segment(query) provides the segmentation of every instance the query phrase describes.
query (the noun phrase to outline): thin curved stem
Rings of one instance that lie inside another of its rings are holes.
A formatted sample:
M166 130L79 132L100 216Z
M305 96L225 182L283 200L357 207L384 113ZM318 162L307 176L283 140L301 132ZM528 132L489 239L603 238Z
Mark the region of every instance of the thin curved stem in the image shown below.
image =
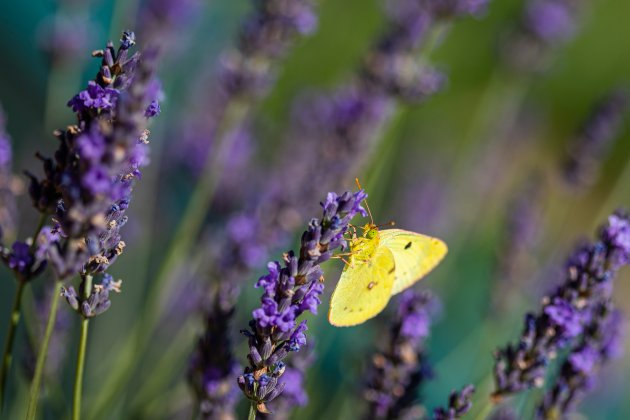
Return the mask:
M26 282L22 281L19 281L15 296L9 323L8 332L3 356L2 369L0 383L0 414L4 407L5 388L12 360L12 350L18 325L20 320L20 311L22 298Z
M44 367L48 351L50 339L54 330L59 302L60 300L60 293L63 282L56 279L50 303L50 309L44 337L37 359L35 371L31 387L27 411L26 420L35 420Z
M89 318L83 317L81 321L81 327L79 345L77 360L77 365L75 375L72 411L72 420L79 420L81 416L81 410L82 394L84 371L86 353L88 334ZM85 278L84 293L84 299L86 299L90 296L92 287L92 276L88 274Z
M248 416L248 420L256 420L257 408L256 410L255 404L253 401L250 406L249 414Z

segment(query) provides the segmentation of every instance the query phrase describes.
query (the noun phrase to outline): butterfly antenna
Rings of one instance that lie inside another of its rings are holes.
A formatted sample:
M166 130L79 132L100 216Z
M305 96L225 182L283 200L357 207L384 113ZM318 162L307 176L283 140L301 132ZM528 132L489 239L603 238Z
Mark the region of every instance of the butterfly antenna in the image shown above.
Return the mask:
M365 199L364 202L366 209L371 220L371 224L374 225L374 220L371 211L367 202L367 199ZM360 190L363 189L359 181L358 176L356 179L355 177L355 181L357 185L357 186Z
M396 225L395 221L391 221L384 224L378 225L375 227L379 228L384 227L388 227L386 226L392 227Z

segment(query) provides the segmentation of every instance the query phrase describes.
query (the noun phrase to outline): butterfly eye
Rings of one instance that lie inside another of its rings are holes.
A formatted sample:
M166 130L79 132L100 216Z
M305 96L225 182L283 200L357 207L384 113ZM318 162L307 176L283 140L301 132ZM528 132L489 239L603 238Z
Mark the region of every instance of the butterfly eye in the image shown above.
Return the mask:
M375 229L371 229L366 232L366 238L371 239L373 239L377 234L377 230Z

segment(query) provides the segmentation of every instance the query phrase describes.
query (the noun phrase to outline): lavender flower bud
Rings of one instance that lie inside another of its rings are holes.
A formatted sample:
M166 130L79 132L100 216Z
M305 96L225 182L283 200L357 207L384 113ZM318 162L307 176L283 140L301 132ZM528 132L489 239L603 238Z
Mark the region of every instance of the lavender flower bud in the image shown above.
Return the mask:
M472 408L472 404L471 400L475 390L474 386L470 385L466 385L460 392L453 391L449 397L448 407L441 407L435 410L434 411L433 420L451 420L461 418Z

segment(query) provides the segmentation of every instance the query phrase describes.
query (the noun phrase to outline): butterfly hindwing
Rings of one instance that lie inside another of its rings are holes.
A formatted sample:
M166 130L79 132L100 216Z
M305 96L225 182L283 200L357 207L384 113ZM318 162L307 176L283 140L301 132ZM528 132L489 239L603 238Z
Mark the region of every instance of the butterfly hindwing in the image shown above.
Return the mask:
M336 326L351 326L360 324L380 313L386 306L392 293L392 288L394 283L396 266L393 254L388 248L379 246L373 256L368 261L355 261L350 265L346 266L332 296L329 313L329 322Z
M395 262L395 278L391 293L393 295L401 292L412 285L427 274L443 259L447 252L447 247L445 243L436 238L412 232L399 229L388 229L380 232L380 242L379 247L385 247L389 249L393 255Z

